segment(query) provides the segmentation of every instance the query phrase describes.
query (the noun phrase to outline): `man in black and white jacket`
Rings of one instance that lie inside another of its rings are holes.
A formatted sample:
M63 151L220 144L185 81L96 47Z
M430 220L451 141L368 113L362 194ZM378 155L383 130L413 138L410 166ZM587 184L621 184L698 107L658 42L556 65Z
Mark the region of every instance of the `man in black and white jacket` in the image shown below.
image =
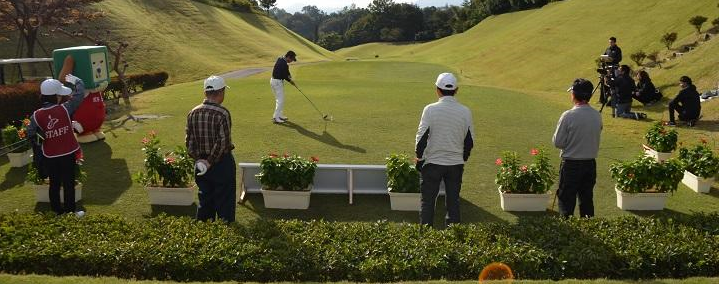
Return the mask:
M284 57L278 58L274 66L270 83L271 87L276 99L276 104L273 116L273 123L280 124L288 120L288 118L283 114L284 102L284 80L288 81L290 84L295 85L290 73L288 64L296 61L296 53L290 50L286 54Z
M445 187L447 212L445 221L447 225L460 222L460 212L459 203L464 163L468 160L473 144L473 123L471 111L465 106L459 103L454 96L458 91L457 80L452 73L443 73L438 76L435 86L439 101L428 105L424 108L416 137L416 153L422 177L421 192L422 190L420 220L421 224L432 226L434 217L435 200L439 192L440 183L444 181Z

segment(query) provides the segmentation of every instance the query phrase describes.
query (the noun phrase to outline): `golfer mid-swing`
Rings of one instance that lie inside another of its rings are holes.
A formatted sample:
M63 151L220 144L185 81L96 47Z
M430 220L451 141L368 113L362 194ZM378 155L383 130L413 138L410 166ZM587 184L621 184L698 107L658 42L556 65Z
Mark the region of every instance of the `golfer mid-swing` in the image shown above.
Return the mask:
M275 96L275 100L276 104L273 116L273 123L280 124L288 120L288 118L283 114L284 100L284 80L287 80L290 84L295 85L294 80L293 82L289 70L289 66L288 64L296 61L296 53L290 50L286 54L284 57L278 58L274 66L270 83L273 92Z

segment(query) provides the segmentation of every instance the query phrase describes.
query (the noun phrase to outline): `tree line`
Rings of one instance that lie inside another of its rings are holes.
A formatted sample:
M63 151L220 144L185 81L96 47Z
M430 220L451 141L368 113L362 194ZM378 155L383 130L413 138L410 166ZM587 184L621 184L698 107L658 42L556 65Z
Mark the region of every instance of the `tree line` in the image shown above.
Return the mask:
M267 10L269 15L289 29L318 44L330 50L372 42L387 42L430 41L465 31L488 17L505 13L542 7L548 3L562 0L467 0L460 6L428 7L421 8L414 4L402 3L396 3L392 0L374 0L365 9L355 5L347 6L340 10L329 14L312 5L305 6L299 11L292 14L280 8L271 8L275 5L259 5Z

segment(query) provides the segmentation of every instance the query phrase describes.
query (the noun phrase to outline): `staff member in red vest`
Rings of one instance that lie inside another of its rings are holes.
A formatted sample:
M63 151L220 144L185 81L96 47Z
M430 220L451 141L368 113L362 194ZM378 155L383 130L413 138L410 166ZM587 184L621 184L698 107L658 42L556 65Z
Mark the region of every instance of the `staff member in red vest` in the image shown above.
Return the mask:
M83 100L85 91L83 81L74 75L68 74L65 78L65 82L75 85L75 91L66 87L59 81L55 79L47 79L41 83L41 95L42 108L36 110L30 118L31 122L28 128L28 134L32 142L40 144L44 160L43 164L49 177L49 197L52 209L56 214L74 213L76 209L75 198L75 154L80 148L73 132L73 125L70 117L78 108ZM64 188L64 208L60 205L60 187ZM61 96L67 96L72 94L72 98L68 101L60 104ZM85 212L77 212L80 217Z

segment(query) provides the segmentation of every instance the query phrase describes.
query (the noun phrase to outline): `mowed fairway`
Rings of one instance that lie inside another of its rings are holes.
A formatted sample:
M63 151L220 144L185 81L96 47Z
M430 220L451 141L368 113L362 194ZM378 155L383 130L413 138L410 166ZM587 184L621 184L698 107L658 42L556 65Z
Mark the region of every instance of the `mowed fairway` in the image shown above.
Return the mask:
M445 66L421 63L370 61L349 61L291 67L297 83L322 111L334 115L335 121L326 123L297 90L286 84L286 114L291 120L287 125L273 125L270 121L274 103L266 73L243 79L230 80L230 88L224 104L233 114L233 140L236 146L234 153L237 162L258 162L262 156L271 152L316 156L324 163L383 164L388 153L413 153L415 132L423 106L437 100L433 84L437 74L453 70ZM131 176L142 168L143 159L140 141L149 131L155 130L166 148L184 144L185 114L202 100L200 81L170 86L133 97L134 115L158 115L166 118L123 122L124 117L105 124L107 142L85 145L86 166L89 176L81 203L90 214L113 213L132 218L142 218L162 213L193 216L196 207L149 206L147 195L142 186L132 181ZM571 106L568 95L563 92L544 96L471 85L468 80L463 80L457 98L473 111L476 134L475 148L466 167L462 192L462 216L464 222L513 221L526 214L501 212L494 178L496 171L495 161L503 150L515 150L528 161L531 147L543 147L551 152L554 163L558 168L558 153L550 144L556 121L561 113ZM418 213L390 211L388 196L355 196L355 205L348 205L347 195L313 195L310 210L302 211L264 209L261 195L250 195L249 199L236 210L239 222L257 218L290 218L347 221L373 221L385 219L395 221L417 222ZM605 131L598 161L598 183L595 189L595 204L598 216L608 217L629 214L616 208L613 184L608 175L608 165L615 159L627 159L639 154L643 134L636 131L618 136L615 131ZM30 185L22 183L25 169L10 169L4 156L0 162L0 176L6 177L0 185L0 213L48 210L48 204L36 205ZM711 194L697 194L680 185L679 190L669 199L665 211L642 214L657 215L686 214L692 211L716 211L719 195L715 189ZM647 122L624 121L636 128L649 127ZM444 208L440 204L436 222L441 225ZM609 113L604 113L605 121L609 119Z

